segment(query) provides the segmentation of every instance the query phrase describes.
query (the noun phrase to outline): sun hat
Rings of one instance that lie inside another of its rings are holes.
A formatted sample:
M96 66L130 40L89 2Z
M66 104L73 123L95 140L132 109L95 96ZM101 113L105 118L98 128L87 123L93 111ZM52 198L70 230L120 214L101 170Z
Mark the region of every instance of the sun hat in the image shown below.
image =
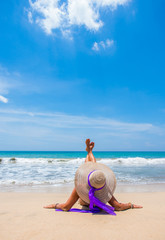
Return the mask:
M90 202L89 195L89 191L91 187L93 187L98 191L95 191L95 197L101 201L103 203L107 203L112 197L116 187L116 179L114 174L112 170L104 164L91 162L87 162L80 166L76 172L75 177L75 186L77 193L81 199L85 202L89 204Z

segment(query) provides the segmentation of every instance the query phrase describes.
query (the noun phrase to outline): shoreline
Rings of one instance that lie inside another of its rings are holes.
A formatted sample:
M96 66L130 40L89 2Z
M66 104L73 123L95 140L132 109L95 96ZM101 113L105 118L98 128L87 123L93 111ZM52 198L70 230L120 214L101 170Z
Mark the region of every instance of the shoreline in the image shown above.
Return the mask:
M70 184L65 184L57 186L50 185L48 186L43 185L23 186L1 186L1 188L0 193L7 192L24 193L28 192L26 193L70 193L74 187L74 184L72 183ZM117 186L115 192L116 193L136 193L155 192L165 192L165 183L151 183L149 184L117 184Z

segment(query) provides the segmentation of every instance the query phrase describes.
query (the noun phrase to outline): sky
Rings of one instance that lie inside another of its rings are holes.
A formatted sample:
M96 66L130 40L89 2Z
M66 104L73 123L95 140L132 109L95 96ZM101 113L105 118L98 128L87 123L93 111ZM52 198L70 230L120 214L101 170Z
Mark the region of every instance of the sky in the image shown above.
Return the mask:
M95 142L95 150L100 151L165 151L165 145L165 27L165 17L164 12L165 4L163 0L152 1L134 0L9 0L0 2L0 151L74 151L85 150L85 139L89 138Z

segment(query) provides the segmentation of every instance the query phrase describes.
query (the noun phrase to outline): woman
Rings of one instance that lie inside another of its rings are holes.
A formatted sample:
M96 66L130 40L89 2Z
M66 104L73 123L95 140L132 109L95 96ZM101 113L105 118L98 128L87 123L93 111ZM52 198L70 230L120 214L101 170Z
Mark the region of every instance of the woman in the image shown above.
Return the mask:
M79 203L83 206L89 206L89 203L86 202L81 199L78 194L76 190L76 188L74 188L70 196L66 202L64 203L58 204L60 203L55 204L47 205L49 206L44 206L44 208L53 209L60 209L64 211L69 211L72 207L78 200L79 198ZM108 202L116 211L120 211L129 209L134 208L142 208L142 206L137 205L130 203L120 203L116 200L114 196L112 195L110 200ZM96 163L96 160L92 152L92 151L94 147L94 142L90 142L90 139L87 139L86 142L86 146L87 156L85 160L85 163L91 162Z

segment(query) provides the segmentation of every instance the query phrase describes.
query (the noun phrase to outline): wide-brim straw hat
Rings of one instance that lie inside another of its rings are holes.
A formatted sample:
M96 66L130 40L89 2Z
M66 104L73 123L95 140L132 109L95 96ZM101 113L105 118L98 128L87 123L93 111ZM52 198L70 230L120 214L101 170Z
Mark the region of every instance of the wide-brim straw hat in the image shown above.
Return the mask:
M104 164L91 162L88 162L80 166L76 172L75 177L75 186L77 193L81 199L85 202L89 204L90 202L88 195L90 188L90 187L88 184L88 175L93 171L96 173L94 174L97 175L97 173L98 172L93 170L100 170L98 173L100 175L100 172L102 172L105 178L104 186L101 190L95 191L95 197L99 199L101 202L106 203L111 199L115 190L116 186L116 179L114 174L112 170ZM98 176L99 179L100 177L101 176Z

